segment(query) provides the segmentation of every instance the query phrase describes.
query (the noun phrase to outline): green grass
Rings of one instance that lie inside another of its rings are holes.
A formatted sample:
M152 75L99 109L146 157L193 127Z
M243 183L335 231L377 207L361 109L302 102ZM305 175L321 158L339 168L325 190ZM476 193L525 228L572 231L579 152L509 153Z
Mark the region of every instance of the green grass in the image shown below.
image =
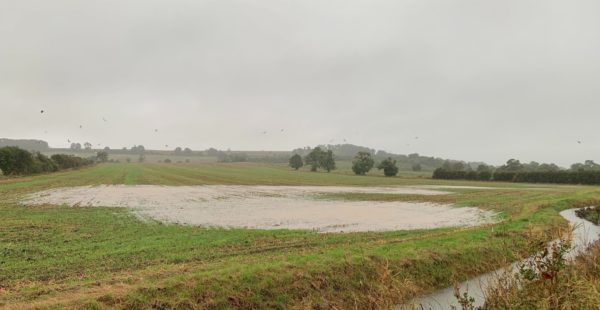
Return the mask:
M557 214L561 209L592 204L600 200L600 187L558 186L532 187L526 184L459 182L432 180L411 172L394 178L371 175L360 177L349 174L347 169L331 173L292 171L283 165L210 163L184 165L150 164L107 164L85 169L38 176L0 180L0 306L15 307L35 302L40 307L59 305L66 307L146 308L151 306L236 308L321 307L379 307L401 302L413 294L429 291L457 280L495 269L502 264L533 252L550 236L549 232L565 224ZM138 219L122 208L76 208L56 206L26 207L18 203L22 195L49 188L98 184L150 184L173 185L229 184L302 185L346 185L365 186L426 184L492 186L497 189L453 189L452 195L432 196L362 194L328 195L322 199L427 201L479 207L500 212L503 222L482 227L372 233L322 234L306 231L276 230L212 229L164 224Z

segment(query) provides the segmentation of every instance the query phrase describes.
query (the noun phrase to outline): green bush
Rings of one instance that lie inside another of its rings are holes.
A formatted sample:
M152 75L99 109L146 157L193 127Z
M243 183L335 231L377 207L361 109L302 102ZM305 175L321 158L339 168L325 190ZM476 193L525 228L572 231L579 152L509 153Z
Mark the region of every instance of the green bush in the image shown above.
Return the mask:
M34 159L32 155L29 151L24 150L17 147L4 147L0 149L0 168L4 175L23 175L32 173L34 164Z
M374 165L374 161L370 153L366 152L359 152L354 158L352 162L352 168L353 172L357 175L364 175L370 171L373 167Z
M297 170L302 167L303 167L304 164L302 158L299 154L294 154L289 160L289 166L294 169Z
M61 169L76 168L93 164L92 160L85 159L78 157L67 155L62 155L56 154L49 158L43 154L38 152L32 153L26 150L21 149L17 147L4 147L0 149L0 169L4 175L25 175L43 173L54 172Z
M390 157L380 162L380 163L377 168L380 170L383 169L384 173L384 175L389 177L394 176L396 176L399 170L397 166L396 165L396 160L395 160Z
M51 159L44 155L40 153L36 153L32 155L33 161L33 162L30 173L41 173L54 172L58 171L58 165Z
M67 169L78 168L86 166L93 164L93 161L79 157L71 155L59 154L55 154L50 157L58 166L59 169Z

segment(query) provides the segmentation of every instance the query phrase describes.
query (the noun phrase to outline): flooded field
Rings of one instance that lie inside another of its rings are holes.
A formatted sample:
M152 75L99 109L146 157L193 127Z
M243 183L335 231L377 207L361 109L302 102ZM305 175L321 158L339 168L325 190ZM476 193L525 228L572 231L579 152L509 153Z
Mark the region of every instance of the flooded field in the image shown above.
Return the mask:
M405 187L354 187L332 186L242 186L222 185L200 186L166 186L144 185L131 186L115 185L102 185L53 189L32 194L22 202L27 205L38 205L45 204L90 207L120 207L131 208L135 214L164 222L212 227L269 229L298 229L315 230L321 232L347 232L419 229L478 225L493 222L495 213L472 207L457 208L452 206L423 202L385 202L329 200L318 199L318 194L331 193L362 193L385 194L442 195L450 193L429 188Z

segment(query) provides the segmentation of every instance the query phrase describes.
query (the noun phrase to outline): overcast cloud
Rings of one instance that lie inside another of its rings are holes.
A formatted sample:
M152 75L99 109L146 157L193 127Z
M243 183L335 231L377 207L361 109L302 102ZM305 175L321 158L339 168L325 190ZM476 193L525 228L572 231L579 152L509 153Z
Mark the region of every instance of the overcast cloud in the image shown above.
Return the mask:
M139 144L158 149L179 146L200 149L211 147L245 150L286 150L309 145L346 142L399 153L413 153L468 160L482 160L497 164L514 157L524 160L550 161L565 165L590 158L600 162L600 2L595 0L512 0L492 1L470 0L362 0L245 0L192 1L122 0L88 1L74 0L0 0L0 137L45 139L54 147L67 147L67 139L117 148Z

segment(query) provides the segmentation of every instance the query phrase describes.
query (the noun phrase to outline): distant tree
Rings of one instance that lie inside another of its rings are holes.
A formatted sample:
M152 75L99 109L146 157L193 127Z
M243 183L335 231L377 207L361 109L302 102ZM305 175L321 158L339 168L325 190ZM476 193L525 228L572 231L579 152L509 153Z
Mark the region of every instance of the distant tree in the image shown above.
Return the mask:
M380 162L377 168L380 170L383 169L384 173L384 175L389 177L392 176L396 176L398 172L399 169L396 165L396 160L395 160L390 157Z
M108 153L105 151L99 151L101 152L97 152L96 157L97 161L102 162L107 162L108 160Z
M455 171L465 171L470 170L470 167L463 162L461 161L457 161L452 164L452 169Z
M289 166L296 170L297 170L302 167L303 167L304 164L302 158L299 154L294 154L289 160Z
M247 162L248 160L248 155L245 153L241 153L237 152L235 153L230 151L226 152L224 152L220 151L217 157L219 157L216 159L220 162L232 162L230 163L237 162Z
M188 147L186 147L183 151L184 154L187 155L192 155L192 150Z
M206 155L211 156L217 156L219 155L219 151L217 149L213 148L210 148L205 151Z
M422 171L422 167L421 164L417 163L418 164L413 164L412 167L412 171L417 172Z
M350 144L338 144L336 145L320 145L317 146L323 150L332 150L336 159L339 158L339 159L350 160L359 152L367 152L373 154L375 153L375 150L365 147L358 146ZM309 147L305 147L303 148L299 148L292 151L292 153L296 153L302 156L305 156L313 150Z
M137 148L137 152L142 153L146 152L145 151L145 147L143 145L139 145Z
M544 163L540 165L539 166L537 170L537 171L544 172L556 172L560 170L560 167L553 163L547 164L548 163Z
M336 167L334 156L332 150L324 151L319 147L315 147L307 156L306 154L304 161L306 164L311 166L311 171L315 171L319 168L325 169L328 172L337 168Z
M130 149L131 153L136 154L143 154L145 151L145 147L142 145L135 145Z
M88 142L85 142L84 145L85 150L91 150L92 148L92 144Z
M576 163L571 165L570 170L575 171L585 171L585 165L581 163Z
M520 172L525 170L525 168L523 164L518 160L514 159L509 159L506 164L498 168L497 171L502 172Z
M467 171L471 170L471 167L464 162L460 161L457 161L445 160L441 168L445 171Z
M492 168L489 166L485 164L480 164L475 171L479 173L484 172L492 172Z
M540 167L540 165L538 162L532 161L531 162L527 164L523 164L523 170L526 171L538 171Z
M329 172L336 169L336 165L332 149L327 151L323 153L322 152L322 157L320 159L319 166Z
M81 150L82 147L80 143L71 143L70 149L72 150L76 150L77 151Z
M374 165L374 161L370 153L366 152L358 152L356 156L354 158L352 162L352 168L353 172L357 175L364 175L370 171L373 167Z
M304 161L307 165L311 166L311 171L317 171L317 170L320 166L322 159L323 156L324 158L324 152L320 147L316 147L308 154L305 157Z
M174 151L175 155L180 155L182 152L182 148L180 147L176 147Z
M600 164L595 163L593 160L586 160L584 163L586 167L587 167L591 170L596 171L600 171Z
M104 151L107 152L109 152L111 150L110 147L106 146L105 148L104 146Z
M583 163L578 163L571 165L571 169L569 170L576 171L600 171L600 165L596 163L592 160L587 160Z
M172 161L168 158L164 160L164 163L171 163Z
M451 171L453 169L452 162L449 160L445 160L442 165L441 169L443 169L445 171Z

